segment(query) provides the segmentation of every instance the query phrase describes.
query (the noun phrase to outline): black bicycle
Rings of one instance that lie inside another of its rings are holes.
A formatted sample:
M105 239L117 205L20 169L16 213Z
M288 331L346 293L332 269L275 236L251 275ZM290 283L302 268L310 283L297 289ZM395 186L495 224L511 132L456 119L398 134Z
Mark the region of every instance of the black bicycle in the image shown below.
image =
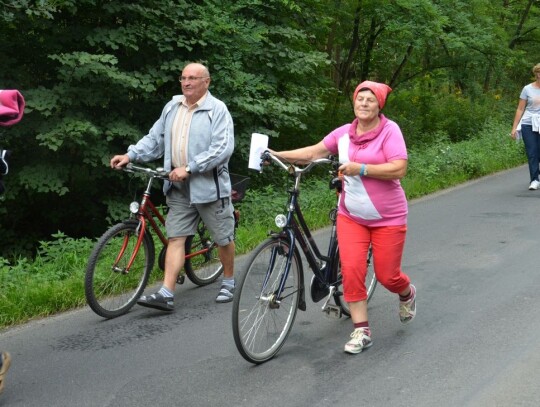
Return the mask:
M342 280L336 231L337 206L330 211L329 215L332 225L327 256L323 255L314 239L302 213L299 200L302 175L308 172L317 165L332 164L330 188L335 189L338 197L341 191L342 179L338 176L337 169L340 165L333 159L317 159L302 168L283 161L266 150L261 159L266 162L274 162L287 172L294 182L293 187L288 191L287 214L276 215L275 223L282 230L270 233L269 238L262 242L251 254L243 273L239 273L233 306L233 332L235 343L241 355L249 362L259 364L267 361L277 354L286 340L294 322L298 309L306 311L303 265L300 250L303 252L313 273L310 286L311 299L316 303L324 299L322 311L328 315L339 318L343 315L350 316L350 310L341 290ZM369 301L373 295L377 282L371 262L371 247L367 258L368 272L366 278L366 285Z

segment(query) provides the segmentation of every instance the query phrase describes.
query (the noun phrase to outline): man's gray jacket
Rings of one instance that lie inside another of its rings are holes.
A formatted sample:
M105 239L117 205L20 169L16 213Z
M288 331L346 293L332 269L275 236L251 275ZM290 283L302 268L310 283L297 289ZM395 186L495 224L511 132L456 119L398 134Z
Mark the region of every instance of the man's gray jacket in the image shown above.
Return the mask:
M234 130L232 118L225 104L208 92L206 99L193 113L189 134L187 158L190 169L192 173L188 179L188 188L190 195L190 201L195 204L212 202L231 195L231 186L228 167L228 163L234 149ZM172 168L171 135L174 118L179 108L179 103L184 99L184 95L176 95L165 106L160 117L155 123L147 135L134 145L129 146L127 153L131 161L149 162L164 157L164 169L169 172ZM165 180L164 189L165 194L173 184Z

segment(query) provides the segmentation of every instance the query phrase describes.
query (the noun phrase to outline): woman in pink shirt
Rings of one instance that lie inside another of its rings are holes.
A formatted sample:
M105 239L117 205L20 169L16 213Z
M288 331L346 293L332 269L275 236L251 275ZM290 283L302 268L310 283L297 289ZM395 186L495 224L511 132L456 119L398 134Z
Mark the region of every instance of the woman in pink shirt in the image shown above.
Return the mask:
M367 308L367 293L365 285L367 252L371 244L373 251L374 270L378 281L390 291L399 295L399 316L402 323L409 323L416 315L416 291L409 278L401 269L401 261L405 242L408 206L405 195L399 180L406 174L408 156L403 136L398 125L384 116L381 112L391 88L385 84L365 80L356 87L353 97L355 120L332 131L320 143L299 149L274 153L286 160L298 163L307 162L333 154L339 155L340 171L344 178L343 189L338 207L337 233L343 278L344 299L349 303L354 330L345 346L345 352L356 354L372 345Z

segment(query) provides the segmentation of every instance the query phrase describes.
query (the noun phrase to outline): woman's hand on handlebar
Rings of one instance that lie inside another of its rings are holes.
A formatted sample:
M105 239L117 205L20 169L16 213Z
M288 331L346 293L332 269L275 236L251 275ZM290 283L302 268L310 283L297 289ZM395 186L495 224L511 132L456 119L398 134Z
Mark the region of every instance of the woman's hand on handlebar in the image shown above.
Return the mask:
M270 149L266 149L261 155L260 157L261 159L261 165L267 166L271 164L271 159L269 156L269 154L275 155L277 153Z
M110 164L111 168L116 169L120 169L126 165L130 162L130 157L126 154L122 155L116 155L110 160Z
M354 162L348 162L340 165L338 169L338 173L342 176L346 175L349 176L356 176L360 175L361 167L362 164Z

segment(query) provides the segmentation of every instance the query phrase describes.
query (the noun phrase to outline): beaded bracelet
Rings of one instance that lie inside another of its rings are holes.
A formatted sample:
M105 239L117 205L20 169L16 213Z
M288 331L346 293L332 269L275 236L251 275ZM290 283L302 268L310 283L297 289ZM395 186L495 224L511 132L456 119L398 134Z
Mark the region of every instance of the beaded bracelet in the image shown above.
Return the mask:
M366 166L365 164L361 164L360 173L359 175L362 176L366 175L365 174L365 170Z

